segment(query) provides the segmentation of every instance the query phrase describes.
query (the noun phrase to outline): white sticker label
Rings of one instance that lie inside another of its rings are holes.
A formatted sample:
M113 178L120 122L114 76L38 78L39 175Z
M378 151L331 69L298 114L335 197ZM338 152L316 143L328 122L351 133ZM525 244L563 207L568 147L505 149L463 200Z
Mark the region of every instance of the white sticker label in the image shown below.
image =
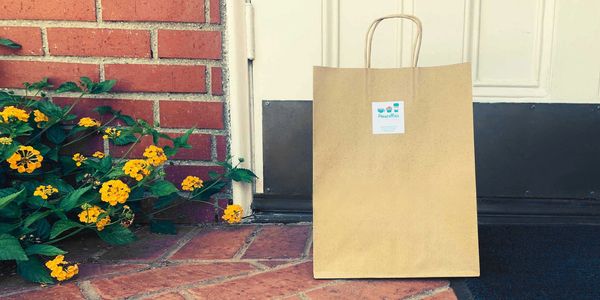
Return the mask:
M400 134L405 133L404 118L404 101L392 101L390 102L372 102L372 126L373 134Z

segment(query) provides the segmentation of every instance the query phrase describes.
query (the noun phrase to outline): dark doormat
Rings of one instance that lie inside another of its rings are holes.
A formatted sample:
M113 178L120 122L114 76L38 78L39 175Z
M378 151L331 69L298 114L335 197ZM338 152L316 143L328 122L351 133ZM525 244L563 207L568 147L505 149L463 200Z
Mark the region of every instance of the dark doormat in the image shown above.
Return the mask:
M460 299L490 300L501 299L600 299L600 226L586 225L543 226L537 225L479 225L479 235L481 274L480 278L456 279L452 284Z

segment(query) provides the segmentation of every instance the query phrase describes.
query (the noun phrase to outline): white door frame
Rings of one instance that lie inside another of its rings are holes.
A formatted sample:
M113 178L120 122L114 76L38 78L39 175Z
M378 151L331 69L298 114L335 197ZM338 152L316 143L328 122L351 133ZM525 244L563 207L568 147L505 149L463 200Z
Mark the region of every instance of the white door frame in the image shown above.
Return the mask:
M247 49L246 44L246 33L245 0L226 0L225 61L227 66L226 77L227 94L230 116L229 114L230 144L230 153L234 158L235 163L239 157L246 159L242 166L246 168L251 168L253 159L251 150L252 144L252 130L250 114L250 94ZM253 195L252 185L234 182L232 188L232 194L233 202L242 206L244 210L244 215L250 215Z

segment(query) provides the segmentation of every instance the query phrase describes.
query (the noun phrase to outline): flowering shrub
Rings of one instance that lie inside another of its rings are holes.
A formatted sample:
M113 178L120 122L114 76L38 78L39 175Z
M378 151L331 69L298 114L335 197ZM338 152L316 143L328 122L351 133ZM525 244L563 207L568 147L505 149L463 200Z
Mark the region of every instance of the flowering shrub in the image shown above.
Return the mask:
M85 116L77 116L71 113L78 100L67 106L55 105L45 94L52 87L45 78L39 82L25 84L26 95L0 91L0 260L15 261L20 275L31 281L45 283L67 280L78 273L78 265L66 262L64 256L66 252L54 245L58 242L86 230L96 232L100 238L110 244L120 245L135 241L135 234L128 228L136 218L148 221L153 232L174 233L176 229L171 221L154 217L159 213L187 201L205 202L221 209L210 197L221 190L230 181L252 182L255 176L251 171L232 164L231 157L219 164L226 170L221 174L212 172L205 182L197 176L189 176L181 183L181 191L172 183L164 179L164 164L182 148L190 148L187 141L193 130L174 138L160 132L144 120L136 120L108 106L98 107L94 110L104 117L101 121ZM53 93L79 93L79 98L88 94L100 94L110 91L116 81L110 80L97 82L83 76L80 83L66 82L59 86ZM99 150L88 157L72 147L92 139L106 140L113 145L127 147L124 155L118 158ZM153 143L143 151L143 159L128 159L128 155L144 136L151 136ZM241 206L231 205L224 210L223 219L229 223L239 223L242 217ZM153 210L141 210L140 201L152 199Z

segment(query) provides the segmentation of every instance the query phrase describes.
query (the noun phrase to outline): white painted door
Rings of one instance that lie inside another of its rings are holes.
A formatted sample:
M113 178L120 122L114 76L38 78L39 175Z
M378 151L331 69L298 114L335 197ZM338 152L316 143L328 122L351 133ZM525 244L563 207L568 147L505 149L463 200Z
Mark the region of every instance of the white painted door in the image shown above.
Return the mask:
M319 65L338 67L363 67L364 34L374 18L395 13L414 14L423 21L423 43L418 66L426 66L472 62L473 70L474 102L517 102L600 103L600 0L368 0L251 0L254 7L255 47L255 58L253 62L254 140L254 160L256 173L262 178L262 148L261 101L310 100L312 96L312 66ZM410 63L413 32L412 23L389 20L382 22L374 36L373 67L405 67ZM257 193L263 192L263 182L258 180Z

